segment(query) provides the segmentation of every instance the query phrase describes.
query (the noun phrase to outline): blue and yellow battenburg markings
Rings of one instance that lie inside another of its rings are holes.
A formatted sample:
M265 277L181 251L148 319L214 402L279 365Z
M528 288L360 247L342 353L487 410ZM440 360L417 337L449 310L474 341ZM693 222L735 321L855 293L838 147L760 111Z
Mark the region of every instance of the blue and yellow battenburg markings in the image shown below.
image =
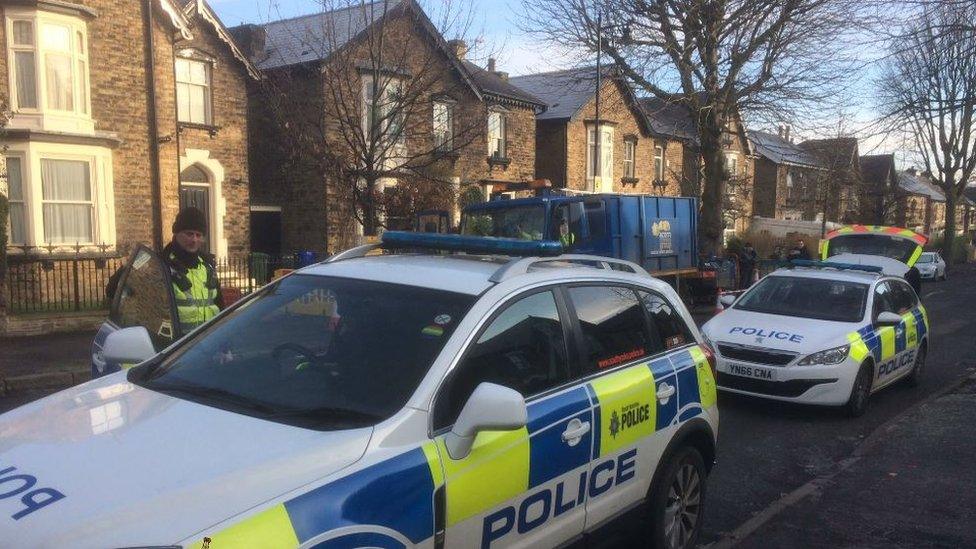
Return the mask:
M865 326L852 333L848 334L847 338L851 345L850 355L855 361L860 362L872 355L876 364L889 360L897 354L909 349L916 347L928 332L928 324L927 313L924 307L920 305L911 311L902 315L903 319L898 331L890 326L877 329L871 324Z
M236 548L295 547L336 528L362 525L390 529L415 544L434 536L434 494L446 481L446 527L479 515L574 470L584 468L591 461L626 450L653 433L698 415L716 403L716 386L702 349L694 345L657 360L630 366L554 396L529 405L527 427L514 431L481 433L468 456L459 460L438 458L447 455L443 437L329 483L266 510L209 537L209 549ZM388 548L403 547L403 542L377 532L356 532L315 546L330 549L367 546ZM574 446L568 446L560 439L566 424L574 419L591 423L591 430ZM655 395L665 384L675 388L675 393L663 404ZM624 451L620 465L631 467L637 455ZM581 494L555 494L559 501L575 501ZM203 548L203 539L191 547Z

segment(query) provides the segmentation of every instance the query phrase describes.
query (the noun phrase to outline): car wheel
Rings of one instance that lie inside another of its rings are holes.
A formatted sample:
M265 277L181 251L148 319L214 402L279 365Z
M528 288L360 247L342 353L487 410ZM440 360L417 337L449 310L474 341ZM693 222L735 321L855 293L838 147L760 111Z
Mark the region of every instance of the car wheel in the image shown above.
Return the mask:
M694 447L682 447L673 454L667 463L658 482L649 498L650 547L657 549L687 549L696 546L701 530L706 489L706 468L701 454Z
M845 410L850 417L859 417L864 414L867 408L870 397L873 377L873 369L870 364L864 363L861 367L852 387L851 393L847 404L844 406Z
M942 274L941 280L943 281L947 281L948 277L947 271L944 270Z
M919 385L921 378L921 374L924 369L926 356L926 347L920 347L916 354L913 366L911 372L906 377L906 383L910 386L915 387Z

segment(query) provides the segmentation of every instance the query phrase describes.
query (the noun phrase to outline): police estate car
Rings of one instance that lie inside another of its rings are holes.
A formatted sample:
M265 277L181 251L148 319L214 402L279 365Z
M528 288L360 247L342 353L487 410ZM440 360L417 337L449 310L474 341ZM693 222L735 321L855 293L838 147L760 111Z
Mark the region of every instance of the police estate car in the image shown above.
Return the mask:
M715 347L719 389L779 400L821 405L844 406L851 415L863 415L871 394L901 379L917 384L925 362L929 328L926 312L916 294L903 278L883 275L880 267L836 263L797 262L798 266L779 270L765 277L726 309L703 326L703 334Z
M373 246L355 249L276 281L155 355L147 329L133 326L109 335L103 350L107 361L142 363L0 415L0 545L7 547L256 547L542 547L577 541L623 514L641 517L652 546L692 548L700 530L707 474L713 462L718 421L711 355L674 290L632 263L585 256L537 257L560 250L558 243L495 241L458 236L388 233L383 247L430 246L534 257L432 253L366 254Z

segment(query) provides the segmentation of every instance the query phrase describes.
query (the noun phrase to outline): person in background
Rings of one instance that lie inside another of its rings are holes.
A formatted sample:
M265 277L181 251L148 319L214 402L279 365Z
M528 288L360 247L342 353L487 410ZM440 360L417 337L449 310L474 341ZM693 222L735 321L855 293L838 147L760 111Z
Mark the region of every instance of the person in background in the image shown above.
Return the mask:
M559 227L560 242L563 248L569 250L575 243L575 234L570 230L568 222L564 217L560 222Z
M790 250L788 257L789 260L793 260L797 259L804 260L810 260L811 256L806 246L805 242L801 239L797 239L795 247Z
M746 242L739 260L741 274L739 287L744 289L751 286L758 258L757 254L751 243Z
M203 250L207 228L205 215L197 208L189 207L179 212L173 226L173 239L163 250L161 254L163 260L169 265L181 330L184 335L214 317L224 306L218 279L216 275L214 257Z

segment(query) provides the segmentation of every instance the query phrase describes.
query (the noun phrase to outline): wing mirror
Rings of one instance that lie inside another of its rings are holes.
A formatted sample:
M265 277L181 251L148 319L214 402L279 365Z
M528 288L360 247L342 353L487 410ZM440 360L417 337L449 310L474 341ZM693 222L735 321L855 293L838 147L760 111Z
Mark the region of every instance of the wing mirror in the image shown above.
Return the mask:
M118 364L129 364L140 363L154 356L156 353L148 331L143 326L135 326L115 331L107 336L103 349L103 354L106 361Z
M719 296L719 302L726 308L732 306L735 302L737 298L735 295L729 294Z
M451 458L457 460L462 459L468 456L478 433L482 431L509 431L523 428L527 423L527 411L523 396L515 390L487 382L479 384L466 403L452 429L445 438L445 445Z
M900 315L894 313L889 311L886 311L879 313L874 323L880 326L895 326L901 323L903 319Z

